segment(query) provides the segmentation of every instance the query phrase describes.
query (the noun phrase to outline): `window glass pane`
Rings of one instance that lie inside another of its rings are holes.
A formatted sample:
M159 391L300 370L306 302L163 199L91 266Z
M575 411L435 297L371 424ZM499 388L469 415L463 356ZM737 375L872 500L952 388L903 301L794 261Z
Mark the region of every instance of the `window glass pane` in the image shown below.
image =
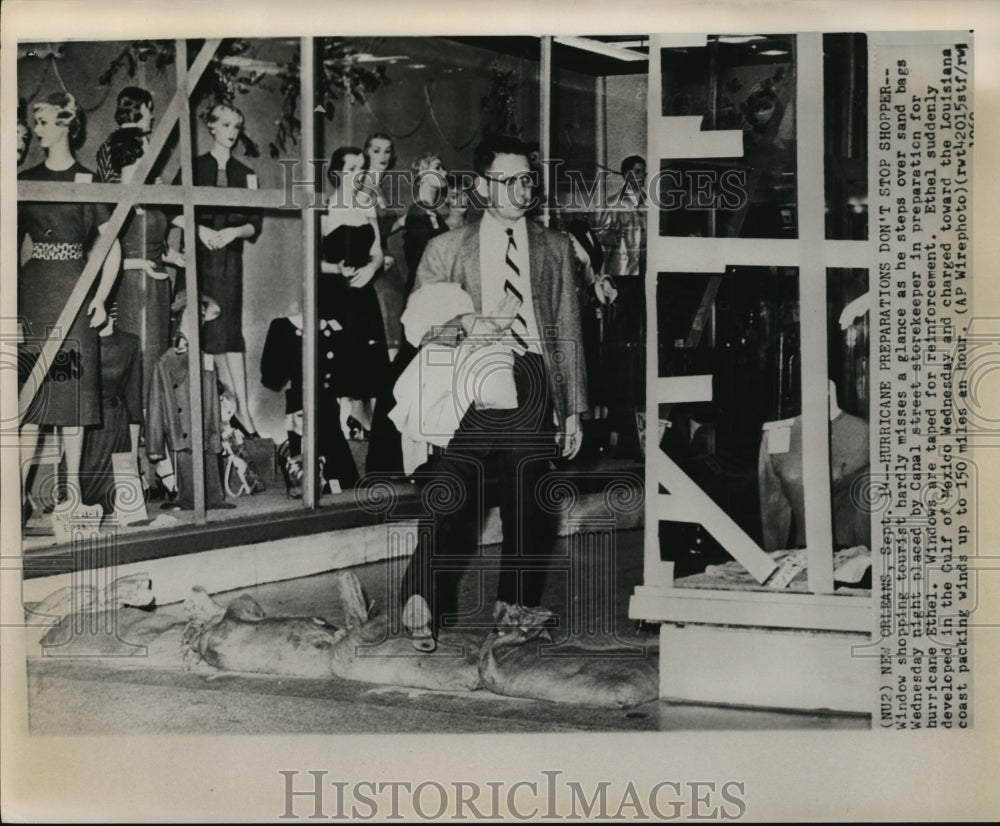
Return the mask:
M300 151L288 130L298 117L297 80L298 40L231 40L224 40L190 99L195 184L225 188L233 202L197 208L200 238L185 238L180 205L145 202L130 210L118 234L123 260L105 304L116 325L103 327L93 350L84 348L83 374L97 377L97 416L44 417L37 456L51 460L30 463L26 530L40 546L66 540L55 528L51 511L57 497L53 478L75 486L84 504L94 506L122 541L147 530L168 530L194 521L194 456L203 460L209 523L301 508L301 502L288 497L275 455L285 436L282 384L270 389L261 385L261 359L271 320L298 312L302 267L300 212L252 208L238 201L247 190L281 190L284 175L276 155ZM86 128L72 134L76 161L100 182L129 182L149 147L176 88L176 43L157 41L46 44L46 50L25 49L18 65L19 94L26 99L27 125L36 128L43 112L32 105L61 90L63 72L76 106L86 115ZM188 351L181 324L194 268L198 274L200 296L190 298L191 312L201 309L200 346L206 355L200 377L190 380ZM174 125L146 181L150 183L180 183L180 131ZM196 386L203 396L202 443L197 443L190 416ZM44 159L43 140L32 141L21 169L37 169ZM45 247L27 267L38 271L37 286L47 280ZM25 316L36 315L30 290L19 290ZM76 438L82 443L78 480L70 460ZM62 305L44 288L45 312L58 313ZM204 41L188 41L188 60L193 62ZM301 357L285 356L284 367L293 371ZM209 152L231 156L222 166ZM92 392L81 382L80 399Z
M796 77L794 60L795 38L789 35L712 35L704 48L662 49L662 114L666 117L701 116L701 131L726 130L741 135L742 154L724 158L663 159L655 195L662 206L659 227L660 235L761 238L797 238L795 118ZM680 122L675 128L687 128Z
M826 238L832 240L867 240L868 234L867 106L868 99L867 36L862 34L828 34L823 37L824 61L824 148L826 183Z
M794 268L732 266L722 275L660 273L657 290L659 375L664 378L708 376L698 393L704 400L710 388L710 400L670 402L666 390L660 412L666 426L661 444L666 453L742 530L767 551L801 546L805 527L801 496L787 496L788 486L802 483L800 346L798 271ZM677 574L696 573L707 565L730 558L711 536L712 523L704 522L701 529L665 522L659 526L663 557L682 564ZM678 383L676 393L683 399L683 384Z
M828 315L828 372L831 396L836 400L831 406L830 441L833 516L834 576L838 583L851 587L871 587L870 568L859 567L858 556L870 560L871 522L868 475L870 467L869 418L869 335L868 269L829 269L827 273Z
M645 174L647 89L646 62L597 56L592 51L557 43L553 44L551 161L554 198L550 200L550 227L570 232L579 244L583 331L591 418L585 419L587 448L612 453L619 458L642 458L640 440L645 418L645 285L647 208L644 194L631 198L642 191ZM596 286L597 276L611 276L615 300L601 301L605 288ZM626 178L620 173L624 164L633 173L642 168L636 187L626 190ZM640 38L623 38L622 42L640 42Z

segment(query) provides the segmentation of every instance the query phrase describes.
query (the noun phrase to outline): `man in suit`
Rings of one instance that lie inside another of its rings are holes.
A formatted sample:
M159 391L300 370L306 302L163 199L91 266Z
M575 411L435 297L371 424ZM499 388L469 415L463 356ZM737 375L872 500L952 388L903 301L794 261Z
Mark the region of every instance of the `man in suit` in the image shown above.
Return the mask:
M432 534L422 537L401 584L402 626L418 651L433 651L443 619L455 614L461 568L477 550L479 533L485 515L484 486L487 462L497 461L503 540L494 622L497 628L543 624L552 620L552 613L539 607L554 536L551 502L547 511L539 481L556 457L574 458L581 445L580 413L587 409L586 377L573 253L568 235L551 231L524 217L534 203L534 181L523 144L510 136L493 136L475 150L476 191L486 207L481 220L430 239L419 265L415 289L437 282L458 283L471 297L475 311L455 318L434 333L437 341L457 342L467 336L501 341L513 354L517 408L499 410L470 407L448 447L433 459L431 484L443 485L451 497L437 497Z

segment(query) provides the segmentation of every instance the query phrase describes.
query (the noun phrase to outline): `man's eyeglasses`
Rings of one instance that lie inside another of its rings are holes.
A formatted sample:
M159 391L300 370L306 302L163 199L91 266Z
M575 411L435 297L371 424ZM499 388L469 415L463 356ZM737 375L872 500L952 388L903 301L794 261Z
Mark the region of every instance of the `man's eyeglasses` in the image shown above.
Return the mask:
M523 188L538 188L538 174L534 172L523 172L503 178L492 176L488 174L483 174L482 177L487 180L510 187L516 183L520 184Z

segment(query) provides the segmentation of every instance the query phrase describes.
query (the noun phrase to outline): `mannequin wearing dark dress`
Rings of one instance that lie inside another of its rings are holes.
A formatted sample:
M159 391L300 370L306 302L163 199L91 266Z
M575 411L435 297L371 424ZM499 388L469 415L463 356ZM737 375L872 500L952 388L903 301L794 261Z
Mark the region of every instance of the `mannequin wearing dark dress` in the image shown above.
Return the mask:
M245 353L246 347L242 329L243 283L243 255L244 239L238 238L223 248L211 249L199 242L197 246L197 258L199 282L202 292L218 302L221 312L216 320L204 322L202 332L203 351L215 355L226 353ZM198 186L247 187L248 176L253 174L251 169L231 157L225 166L221 166L210 152L196 158L193 167L194 184ZM248 240L255 240L261 229L262 217L259 210L237 210L226 207L201 207L196 212L197 223L216 231L229 227L236 227L248 224L253 227L253 234Z
M349 336L345 326L346 315L337 309L340 290L333 275L321 274L318 279L317 290L319 320L316 387L317 417L317 455L323 458L324 479L337 480L343 489L353 487L358 479L358 472L351 452L340 426L339 401L351 374ZM289 456L301 456L301 435L294 423L303 409L303 336L301 316L289 318L276 318L270 323L261 358L261 381L264 386L277 392L285 388L285 413L289 444Z
M140 338L142 358L142 404L144 413L148 408L149 393L155 365L170 344L170 310L172 287L171 271L165 265L184 267L183 257L167 247L168 220L163 210L137 204L127 217L119 236L123 251L122 270L111 297L117 307L117 329L134 334ZM120 90L114 116L117 127L99 148L96 155L97 175L102 182L132 182L136 165L145 153L153 126L154 101L150 91L130 85ZM158 479L167 492L175 492L175 479L170 459L165 459L154 468L145 466L146 484L152 487ZM163 183L158 176L154 182Z
M246 346L242 328L243 280L243 251L245 241L254 241L262 230L261 210L220 206L197 208L196 213L198 232L195 242L201 295L211 297L220 307L219 316L202 324L202 351L213 356L219 381L231 392L236 401L236 417L247 436L256 437L256 428L249 406L245 359ZM231 152L243 129L243 115L230 104L216 104L209 113L205 121L213 139L212 150L193 159L193 181L195 185L256 189L257 183L253 170L233 158Z
M341 315L345 320L350 339L352 369L346 375L343 395L353 399L365 400L376 396L381 382L388 373L388 352L379 301L372 280L359 289L350 287L345 276L339 273L329 273L337 283L335 289L343 304ZM355 269L362 267L369 261L370 251L377 235L371 222L359 225L341 224L324 236L322 250L324 263L337 265L341 262Z
M27 235L32 239L33 253L18 272L18 314L24 325L24 340L18 361L20 378L23 383L40 352L50 329L54 327L85 266L85 251L96 235L98 226L108 219L108 211L103 204L38 202L18 204L18 239ZM53 362L47 377L22 421L27 424L66 426L99 425L101 413L100 382L100 359L97 330L92 328L85 310L96 293L92 289L72 324ZM79 178L89 181L93 174L77 162L65 170L54 171L43 163L19 174L19 180L73 182Z
M160 210L147 207L137 207L130 213L120 238L124 259L142 259L152 262L163 277L152 278L145 269L124 269L112 295L118 309L118 328L138 336L141 344L143 383L142 393L143 407L147 404L154 365L169 346L169 315L171 299L171 283L163 264L168 226L166 215Z
M136 205L127 217L119 236L123 254L122 271L110 298L117 306L117 329L139 336L142 349L143 372L142 405L146 407L154 365L169 345L169 317L171 297L170 277L166 268L168 220L163 210ZM103 182L131 182L135 164L141 159L148 141L143 127L151 123L151 113L144 106L145 122L122 126L110 135L98 150L98 179Z
M18 261L25 256L25 236L31 239L30 256L18 269L19 350L18 355L19 390L33 397L20 417L21 486L26 496L21 518L26 519L35 506L28 494L29 475L37 454L42 425L55 427L62 446L66 483L61 503L54 503L59 510L72 510L79 501L79 475L83 444L82 427L100 422L100 360L96 331L107 319L105 304L121 264L120 245L113 239L101 265L101 275L66 328L58 329L57 324L85 269L90 248L109 217L106 206L89 203L27 202L18 204ZM83 121L75 98L68 92L54 92L32 105L35 134L47 160L19 175L21 180L90 183L94 175L77 161L72 150L83 139ZM48 338L55 333L63 340L37 386L25 387Z
M389 370L388 350L379 301L372 281L381 273L384 259L379 238L376 210L369 191L363 191L365 159L364 153L356 147L340 147L333 154L328 175L333 188L328 210L321 218L322 248L320 272L332 276L331 284L347 334L347 363L341 401L341 422L344 430L351 415L365 431L371 428L373 403L387 378Z
M132 334L113 328L109 334L99 335L101 378L102 424L85 429L81 466L81 498L88 505L101 504L106 514L115 510L115 480L112 458L113 453L135 453L135 446L130 426L140 426L143 420L141 396L143 384L141 346L140 338Z

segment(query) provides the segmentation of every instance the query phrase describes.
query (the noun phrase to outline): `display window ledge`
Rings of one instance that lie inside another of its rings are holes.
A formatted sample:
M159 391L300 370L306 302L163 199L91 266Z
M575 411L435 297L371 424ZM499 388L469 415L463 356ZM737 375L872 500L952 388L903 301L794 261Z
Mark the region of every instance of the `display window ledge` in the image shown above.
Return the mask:
M875 612L869 591L856 589L835 594L819 594L799 591L753 590L743 588L714 590L661 585L636 587L630 601L628 617L653 622L744 627L791 629L871 634L875 627Z
M122 529L110 525L77 528L74 543L55 544L52 537L24 537L23 574L25 579L51 576L68 570L104 564L123 565L215 550L367 527L386 523L412 521L429 514L420 487L408 480L377 479L369 490L363 480L360 488L333 495L322 495L318 508L305 509L299 500L288 499L283 493L266 493L238 499L236 510L207 510L208 522L196 524L191 511L170 512L179 522L160 528L149 525ZM631 459L600 458L575 464L573 472L553 470L553 478L571 481L577 502L567 501L566 506L612 517L620 528L640 526L642 521L642 465ZM500 476L488 475L485 482L487 508L495 509ZM617 492L624 483L632 492L625 497L629 511L616 513ZM103 564L87 558L88 548L99 548ZM150 516L159 504L150 502Z
M340 494L323 496L315 509L303 509L300 500L285 499L280 505L271 504L266 510L252 508L251 504L258 496L248 497L233 510L208 510L208 522L196 524L191 511L168 512L178 521L161 529L151 526L121 528L106 526L77 530L78 539L72 543L40 545L42 541L52 543L52 537L25 538L24 579L48 576L65 571L68 563L83 550L88 542L115 543L115 564L128 564L225 548L273 541L298 536L306 536L374 525L385 521L386 515L369 508L359 506L358 499L350 490ZM420 513L420 496L415 486L406 481L390 482L396 493L394 517L414 518ZM160 504L150 502L150 515ZM269 503L274 503L277 497L269 497Z

